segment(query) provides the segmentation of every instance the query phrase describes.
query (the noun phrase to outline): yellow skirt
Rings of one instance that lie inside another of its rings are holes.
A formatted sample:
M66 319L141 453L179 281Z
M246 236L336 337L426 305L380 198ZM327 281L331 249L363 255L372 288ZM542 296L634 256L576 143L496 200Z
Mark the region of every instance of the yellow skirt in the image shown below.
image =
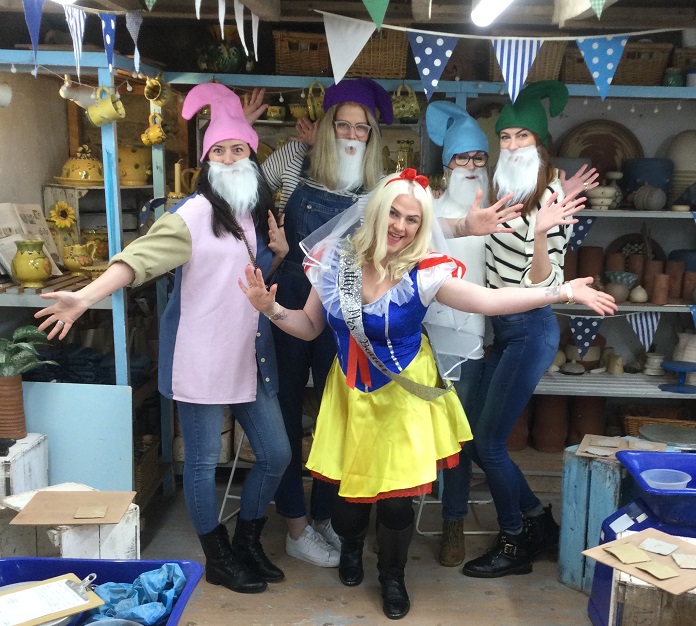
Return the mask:
M370 502L384 498L429 493L439 465L455 466L462 443L473 438L461 403L453 389L430 403L412 394L393 381L381 388L367 393L349 387L338 362L334 361L326 382L307 468L318 478L340 483L339 495L353 501ZM402 374L422 384L436 386L441 383L428 340L424 336L419 353Z

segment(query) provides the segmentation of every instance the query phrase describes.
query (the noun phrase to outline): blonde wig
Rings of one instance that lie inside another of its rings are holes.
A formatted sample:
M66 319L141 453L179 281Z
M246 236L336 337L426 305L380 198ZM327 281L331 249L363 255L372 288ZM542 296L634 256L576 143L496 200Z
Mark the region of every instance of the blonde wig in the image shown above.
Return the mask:
M363 189L370 192L376 187L382 176L382 140L378 123L369 109L360 104L349 102L343 102L330 107L318 125L315 141L310 153L310 164L308 172L309 177L323 185L330 190L335 190L338 184L338 161L334 122L338 117L338 113L343 106L348 105L359 106L364 112L368 123L372 129L366 145L366 149L363 158Z
M378 272L380 282L386 278L397 280L419 263L431 249L432 241L431 233L432 219L432 194L429 187L424 189L419 183L401 178L399 174L392 174L382 180L371 195L364 209L364 222L350 239L355 252L357 267L373 263ZM395 257L387 259L387 235L390 211L394 201L400 195L411 195L420 203L422 211L421 223L414 240Z

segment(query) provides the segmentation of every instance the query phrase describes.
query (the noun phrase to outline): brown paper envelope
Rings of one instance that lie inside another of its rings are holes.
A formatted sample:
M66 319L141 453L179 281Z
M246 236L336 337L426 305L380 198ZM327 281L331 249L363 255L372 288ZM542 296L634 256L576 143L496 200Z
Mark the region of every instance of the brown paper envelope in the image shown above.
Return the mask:
M649 555L635 545L630 543L626 543L603 548L608 552L612 554L623 563L627 563L629 564L646 562L651 560Z
M679 573L667 565L661 563L650 562L637 564L634 566L647 572L656 578L663 580L679 576Z

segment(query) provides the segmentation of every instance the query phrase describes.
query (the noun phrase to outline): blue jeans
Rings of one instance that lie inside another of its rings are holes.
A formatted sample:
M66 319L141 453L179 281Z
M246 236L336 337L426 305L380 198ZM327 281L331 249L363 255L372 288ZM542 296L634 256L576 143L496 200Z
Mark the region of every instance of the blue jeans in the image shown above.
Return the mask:
M303 396L311 368L315 394L320 401L328 372L337 352L331 329L327 326L317 338L308 342L292 337L273 325L273 330L279 374L279 401L292 453L292 458L275 495L276 510L282 516L292 519L303 517L306 513L302 478ZM335 216L340 214L357 200L357 196L342 196L299 183L285 206L285 232L291 249L277 276L278 291L276 301L288 309L303 309L312 286L303 272L300 264L304 257L299 246L299 242ZM331 518L334 499L339 486L319 480L313 480L309 512L312 518L322 520Z
M443 470L442 514L443 520L460 520L465 518L468 512L468 504L471 474L471 460L463 450L459 453L459 464L453 468ZM460 380L453 382L454 387L468 417L473 406L484 368L484 359L470 359L460 364L461 372Z
M231 405L233 415L243 428L257 459L246 478L241 493L239 518L246 520L252 520L263 517L271 501L285 469L290 460L290 449L277 399L268 395L261 380L258 380L256 401ZM183 481L186 505L197 534L202 535L214 530L218 524L218 509L216 491L215 472L221 449L221 434L224 410L224 405L203 405L177 401L178 412L183 436L185 452Z
M469 419L475 439L465 445L465 452L485 473L496 508L500 529L512 535L522 531L522 514L538 513L543 506L529 487L522 473L509 456L506 446L512 427L533 393L543 374L551 364L558 348L560 336L557 321L550 307L543 307L529 312L493 317L494 342L485 359L485 367L481 384Z

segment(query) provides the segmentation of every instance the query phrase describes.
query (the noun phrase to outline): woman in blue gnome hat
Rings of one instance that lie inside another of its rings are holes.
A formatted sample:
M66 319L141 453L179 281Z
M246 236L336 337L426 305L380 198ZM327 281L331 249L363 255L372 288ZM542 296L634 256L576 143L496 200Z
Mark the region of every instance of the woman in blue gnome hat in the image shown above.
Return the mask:
M543 374L551 364L559 344L559 327L550 305L524 313L491 317L495 340L487 354L481 384L469 415L475 440L465 445L465 451L484 470L496 508L500 531L492 548L484 555L466 563L462 571L467 576L488 578L532 572L532 557L558 545L559 530L549 507L544 508L507 452L506 445L512 427L533 393ZM550 116L558 116L568 102L568 89L557 80L530 84L521 91L514 104L508 103L502 109L495 128L500 140L500 156L493 178L493 191L497 198L512 196L511 202L522 204L521 216L503 224L510 231L488 234L485 241L486 285L493 288L557 287L563 283L564 254L576 219L572 216L584 207L580 191L595 184L595 170L580 173L567 182L552 165L547 149L549 136L547 114L541 100L548 99Z

